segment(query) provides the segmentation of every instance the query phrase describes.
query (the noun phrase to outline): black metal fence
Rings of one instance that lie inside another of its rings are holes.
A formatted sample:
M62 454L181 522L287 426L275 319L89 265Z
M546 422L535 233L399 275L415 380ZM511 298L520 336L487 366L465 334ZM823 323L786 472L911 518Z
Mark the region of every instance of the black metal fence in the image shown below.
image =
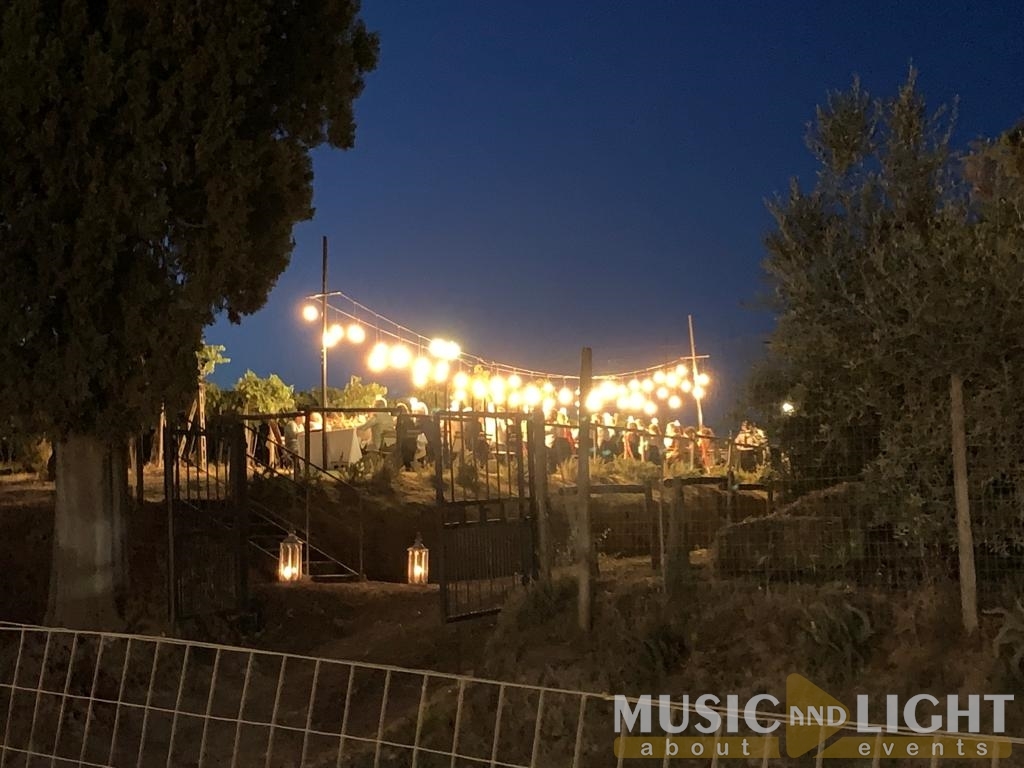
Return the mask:
M168 583L170 620L172 624L213 614L246 610L248 600L248 519L246 502L246 462L244 436L240 422L219 422L200 429L197 425L169 428L165 433L165 485L169 554ZM206 441L214 441L223 448L224 463L200 463L197 458L198 445ZM180 453L180 460L170 459Z

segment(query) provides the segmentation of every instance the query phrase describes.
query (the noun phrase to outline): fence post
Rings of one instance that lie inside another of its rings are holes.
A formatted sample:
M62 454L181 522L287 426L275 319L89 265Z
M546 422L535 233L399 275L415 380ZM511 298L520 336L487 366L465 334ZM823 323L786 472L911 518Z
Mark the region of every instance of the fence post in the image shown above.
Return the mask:
M670 502L667 541L665 549L665 561L664 576L667 593L671 596L679 596L686 582L689 568L689 546L686 528L684 496L682 480L677 478L666 481L670 488Z
M535 528L537 535L536 547L538 559L539 578L542 584L549 584L551 579L551 557L549 512L548 507L547 462L545 438L545 420L543 410L539 407L532 413L529 430L530 474L535 514Z
M136 478L136 499L138 507L141 511L145 501L145 488L144 467L146 462L146 458L144 452L144 435L140 432L135 438L134 466Z
M176 568L176 558L177 550L175 538L176 534L174 516L176 495L175 490L174 474L177 464L173 453L169 450L172 443L172 431L169 425L163 426L163 413L161 413L161 428L159 432L159 437L162 444L159 450L169 459L163 462L164 476L164 489L167 518L168 547L167 556L167 580L168 620L171 627L176 629L178 612L176 583L177 579Z
M660 528L661 509L659 505L656 509L653 499L653 480L647 480L644 484L645 511L648 517L648 531L650 539L651 564L652 570L657 571L661 569L663 543Z
M975 567L973 538L968 490L968 478L965 415L962 378L957 374L953 374L950 379L952 451L955 500L958 536L960 588L963 626L968 635L975 633L978 627L977 590L977 577Z
M236 563L237 595L238 609L244 614L248 609L248 569L249 512L247 499L248 481L246 439L244 423L239 420L230 423L230 468L237 534L237 558Z
M579 586L578 619L580 628L586 632L590 631L592 624L594 550L590 516L590 489L589 466L590 445L591 441L586 401L592 387L592 349L584 346L581 353L581 368L578 416L579 430L579 443L577 449L577 476L578 508L577 513Z

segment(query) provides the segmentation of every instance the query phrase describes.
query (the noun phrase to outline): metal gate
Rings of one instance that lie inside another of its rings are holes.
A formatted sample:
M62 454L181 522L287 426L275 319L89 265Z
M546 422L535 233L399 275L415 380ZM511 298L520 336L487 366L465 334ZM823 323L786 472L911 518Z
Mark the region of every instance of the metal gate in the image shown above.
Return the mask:
M202 427L194 422L190 425L168 428L165 432L164 460L168 534L168 598L171 624L204 616L245 610L248 601L247 558L248 520L245 500L246 482L246 455L243 425L239 422L220 422Z
M522 413L467 412L437 412L434 419L435 436L441 448L436 463L436 490L440 521L439 581L443 617L447 622L499 612L509 592L535 579L537 567L535 544L532 483L533 475L527 468L528 418Z

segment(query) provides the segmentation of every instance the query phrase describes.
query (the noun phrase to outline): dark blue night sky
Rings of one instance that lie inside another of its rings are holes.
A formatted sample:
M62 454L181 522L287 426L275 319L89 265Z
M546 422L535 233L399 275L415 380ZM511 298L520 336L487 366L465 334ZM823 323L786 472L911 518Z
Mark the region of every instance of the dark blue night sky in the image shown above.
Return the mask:
M293 259L262 311L232 328L225 321L208 330L208 342L225 344L232 363L217 370L215 381L230 386L248 367L309 390L319 384L318 336L299 316L302 296L320 291L320 236L330 238L330 285L419 332L456 338L469 351L499 361L538 369L578 370L579 347L592 346L597 371L627 369L688 353L686 315L694 315L699 352L707 352L714 381L706 403L710 424L721 429L748 365L760 354L772 319L756 309L764 235L772 225L764 200L786 187L789 178L814 172L803 142L805 127L828 90L845 88L855 73L874 95L892 95L912 64L920 70L920 86L933 107L959 97L958 144L997 133L1024 117L1024 9L1015 1L701 3L681 2L399 2L372 0L364 4L363 17L381 36L381 60L357 105L358 145L350 152L321 151L315 157L315 219L296 227ZM330 352L330 381L341 386L351 373L366 377L365 352L339 347Z

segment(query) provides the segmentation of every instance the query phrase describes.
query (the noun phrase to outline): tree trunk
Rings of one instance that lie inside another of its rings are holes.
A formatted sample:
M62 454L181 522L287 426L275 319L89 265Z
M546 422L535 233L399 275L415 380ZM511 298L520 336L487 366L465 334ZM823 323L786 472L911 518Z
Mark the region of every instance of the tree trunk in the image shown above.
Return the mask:
M955 502L958 533L960 587L963 625L966 633L970 636L978 629L977 585L971 517L968 488L968 473L966 453L966 440L965 413L962 378L958 375L952 375L950 381L952 449Z
M81 629L112 629L120 626L117 598L123 591L125 572L124 519L128 501L126 451L123 445L113 447L93 435L72 434L59 444L56 453L56 501L54 525L54 539L47 619L48 625Z

